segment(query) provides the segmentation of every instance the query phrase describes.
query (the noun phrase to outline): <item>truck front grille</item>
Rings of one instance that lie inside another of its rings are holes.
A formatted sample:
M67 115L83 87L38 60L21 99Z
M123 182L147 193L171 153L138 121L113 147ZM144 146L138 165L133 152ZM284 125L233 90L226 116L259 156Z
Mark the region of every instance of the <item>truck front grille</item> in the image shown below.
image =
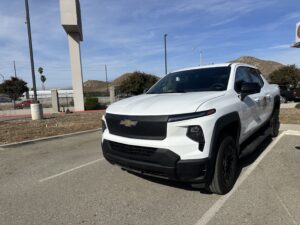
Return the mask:
M120 136L131 138L139 139L158 140L162 140L166 138L168 116L131 116L111 114L106 114L106 120L108 128L109 133Z

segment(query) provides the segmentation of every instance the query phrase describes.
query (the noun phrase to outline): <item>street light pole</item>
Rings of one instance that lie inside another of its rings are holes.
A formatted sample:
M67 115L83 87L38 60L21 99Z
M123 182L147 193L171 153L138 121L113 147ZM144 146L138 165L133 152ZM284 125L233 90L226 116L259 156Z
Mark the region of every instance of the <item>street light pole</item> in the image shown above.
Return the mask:
M35 74L34 63L33 53L32 44L31 29L30 20L29 7L28 0L25 0L26 18L27 29L28 35L29 48L30 58L31 66L32 78L33 86L34 98L34 102L37 103L37 99L36 84Z
M15 79L17 76L16 67L15 60L13 61L14 71Z
M167 34L164 34L164 44L165 58L165 74L167 74Z
M107 66L105 63L105 71L106 79L107 93L109 96L109 90L108 79L107 70Z
M200 66L204 65L203 64L203 52L204 51L200 50Z

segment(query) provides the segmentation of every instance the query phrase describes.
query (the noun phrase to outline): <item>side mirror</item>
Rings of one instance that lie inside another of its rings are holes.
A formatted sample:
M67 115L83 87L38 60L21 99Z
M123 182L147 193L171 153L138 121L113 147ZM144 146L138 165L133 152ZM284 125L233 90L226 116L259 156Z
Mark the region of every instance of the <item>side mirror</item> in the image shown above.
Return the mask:
M261 89L261 87L258 83L254 82L246 82L248 83L243 83L241 87L241 98L243 101L245 97L252 94L259 93Z

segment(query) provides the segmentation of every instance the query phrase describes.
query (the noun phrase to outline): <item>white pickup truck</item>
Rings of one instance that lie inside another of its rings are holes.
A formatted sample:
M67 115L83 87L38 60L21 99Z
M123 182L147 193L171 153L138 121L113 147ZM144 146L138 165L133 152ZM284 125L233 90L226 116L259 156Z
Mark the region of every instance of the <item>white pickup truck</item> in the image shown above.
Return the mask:
M238 161L241 155L254 149L268 136L278 136L279 129L280 92L277 85L271 85L266 81L257 68L250 65L238 63L226 63L178 70L167 75L161 79L144 94L116 102L108 107L102 119L103 132L102 141L102 148L104 157L113 164L118 165L124 169L135 173L196 184L200 183L214 193L225 194L231 190L236 180Z

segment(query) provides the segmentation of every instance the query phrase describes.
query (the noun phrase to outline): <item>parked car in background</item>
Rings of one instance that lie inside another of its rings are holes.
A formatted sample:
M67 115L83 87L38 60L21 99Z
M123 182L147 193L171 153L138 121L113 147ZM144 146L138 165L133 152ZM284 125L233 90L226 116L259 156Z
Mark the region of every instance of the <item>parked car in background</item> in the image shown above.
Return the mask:
M293 91L293 98L295 102L300 101L300 88L295 88Z
M294 100L294 95L293 90L292 90L288 87L285 85L279 85L280 90L281 102L286 103L286 102Z
M21 102L16 104L16 108L21 109L25 108L29 108L32 102L31 100L25 100L27 101L23 101Z

